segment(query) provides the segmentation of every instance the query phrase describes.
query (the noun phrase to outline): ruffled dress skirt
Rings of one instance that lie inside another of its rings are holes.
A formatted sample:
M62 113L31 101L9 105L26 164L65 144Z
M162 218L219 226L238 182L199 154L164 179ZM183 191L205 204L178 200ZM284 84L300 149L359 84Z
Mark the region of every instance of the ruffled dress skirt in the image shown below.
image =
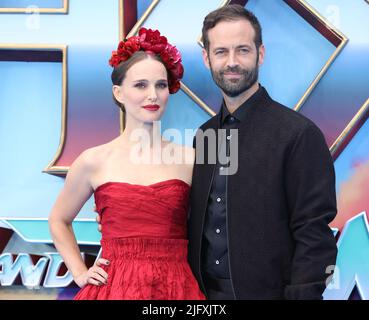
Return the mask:
M187 261L187 248L188 240L181 239L129 238L102 240L102 258L109 259L110 265L101 267L108 273L107 284L97 286L89 284L79 291L74 299L77 300L201 300L206 299L200 290Z

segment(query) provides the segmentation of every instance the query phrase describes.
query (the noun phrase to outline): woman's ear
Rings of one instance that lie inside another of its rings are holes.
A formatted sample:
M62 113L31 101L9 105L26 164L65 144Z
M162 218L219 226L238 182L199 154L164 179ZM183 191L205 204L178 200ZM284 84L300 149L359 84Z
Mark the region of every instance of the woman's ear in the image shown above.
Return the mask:
M112 88L113 95L117 101L123 105L125 103L122 101L121 94L121 87L116 85L115 84Z

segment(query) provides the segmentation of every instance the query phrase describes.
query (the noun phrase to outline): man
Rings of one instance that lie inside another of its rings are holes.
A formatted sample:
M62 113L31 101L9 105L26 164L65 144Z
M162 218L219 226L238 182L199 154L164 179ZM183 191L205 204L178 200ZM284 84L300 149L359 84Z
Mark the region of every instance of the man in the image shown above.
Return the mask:
M238 5L228 5L212 12L205 18L203 29L203 59L225 99L220 112L200 127L194 142L197 155L205 155L204 162L197 161L194 168L191 195L191 209L188 226L189 242L189 263L202 289L209 299L321 299L329 273L325 273L335 264L337 250L334 237L328 225L336 215L335 176L332 159L322 133L310 120L272 100L265 89L258 82L258 68L264 62L265 49L262 42L261 27L255 15ZM237 129L237 137L230 134L220 142L220 153L232 151L232 143L238 146L237 172L226 171L236 163L225 166L220 158L214 163L207 157L208 151L215 148L219 141L212 143L202 137L201 132L220 129L228 131Z
M265 89L258 82L258 69L264 61L265 49L262 43L261 27L256 17L240 5L229 5L212 12L205 18L203 28L203 58L224 98L220 112L200 127L195 139L196 153L205 156L205 163L197 162L194 167L191 197L191 209L188 228L189 232L189 262L202 289L209 299L321 299L329 274L325 270L335 264L337 251L334 237L328 225L336 215L335 174L331 156L321 132L310 120L272 100ZM235 174L221 174L228 168L218 160L213 165L206 154L216 146L203 137L202 131L220 129L237 130L237 137L229 135L220 142L220 150L232 151L232 141L236 141L238 148L238 168Z

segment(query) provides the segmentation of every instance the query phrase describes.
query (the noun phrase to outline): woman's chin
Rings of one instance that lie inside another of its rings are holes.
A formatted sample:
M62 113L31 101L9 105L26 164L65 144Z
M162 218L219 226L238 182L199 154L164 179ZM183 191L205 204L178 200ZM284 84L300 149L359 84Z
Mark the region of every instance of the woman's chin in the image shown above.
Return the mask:
M162 117L162 113L156 112L144 117L143 121L146 123L152 123L158 121L160 121Z
M161 116L156 116L158 117L152 117L144 119L143 122L146 124L154 124L152 123L157 122L161 120Z

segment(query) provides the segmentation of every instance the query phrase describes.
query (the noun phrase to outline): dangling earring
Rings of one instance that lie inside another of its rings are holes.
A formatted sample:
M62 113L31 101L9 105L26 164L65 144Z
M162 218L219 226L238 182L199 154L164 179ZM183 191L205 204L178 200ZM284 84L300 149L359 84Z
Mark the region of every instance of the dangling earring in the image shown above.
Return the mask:
M126 111L124 105L124 104L119 102L119 108L121 112L120 120L121 132L123 132L126 126Z

